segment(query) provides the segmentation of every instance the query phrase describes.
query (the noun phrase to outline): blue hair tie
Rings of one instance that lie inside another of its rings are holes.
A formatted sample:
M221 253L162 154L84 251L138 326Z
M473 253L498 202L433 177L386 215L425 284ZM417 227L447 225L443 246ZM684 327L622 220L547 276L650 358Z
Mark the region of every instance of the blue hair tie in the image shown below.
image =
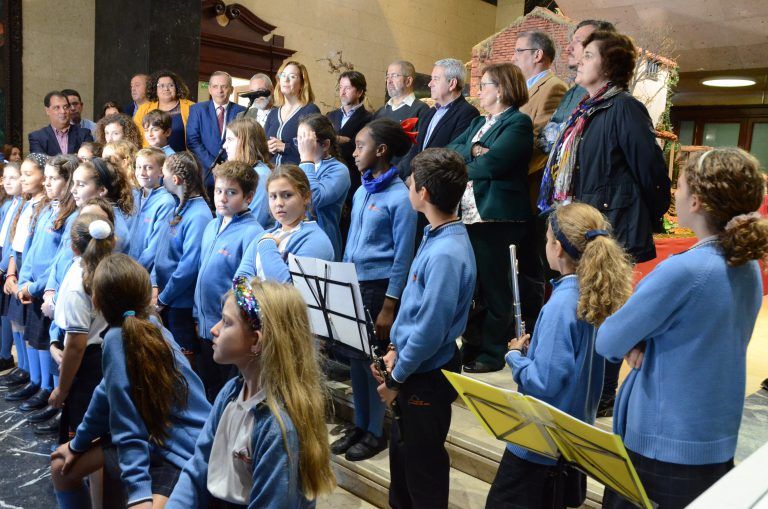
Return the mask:
M135 316L136 314L136 312L132 310L128 310L123 313L123 317L126 318L130 316Z
M601 229L592 229L594 230L590 230L585 233L585 240L590 241L599 236L609 236L609 232L607 230Z
M581 253L567 238L560 230L557 220L555 210L549 216L550 225L555 237L560 243L564 250L573 260L577 261L580 259Z

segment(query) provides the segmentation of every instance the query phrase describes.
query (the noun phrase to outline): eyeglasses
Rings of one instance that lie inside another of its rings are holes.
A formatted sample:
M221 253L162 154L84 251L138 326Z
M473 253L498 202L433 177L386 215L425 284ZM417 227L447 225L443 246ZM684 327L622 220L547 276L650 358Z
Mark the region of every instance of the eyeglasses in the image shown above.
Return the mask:
M394 80L401 77L406 78L410 76L408 75L401 74L395 73L391 74L386 74L385 77L386 80Z
M281 79L289 81L293 81L298 79L300 75L294 74L283 73L285 72L278 74L278 78Z
M175 89L176 87L174 83L158 83L156 88L163 90L168 90Z
M539 48L515 48L515 50L514 50L516 54L520 54L526 51L537 51L541 49Z
M492 82L480 82L479 85L479 90L483 91L482 90L487 86L490 85L494 86L498 86L498 83Z

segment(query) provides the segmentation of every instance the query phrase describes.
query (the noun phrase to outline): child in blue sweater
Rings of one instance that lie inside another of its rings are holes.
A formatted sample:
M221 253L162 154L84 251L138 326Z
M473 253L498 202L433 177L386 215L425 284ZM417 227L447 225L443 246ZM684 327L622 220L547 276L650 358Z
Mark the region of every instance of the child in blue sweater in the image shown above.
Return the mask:
M391 332L392 347L384 357L390 376L386 381L379 379L378 394L389 405L396 399L401 414L400 429L393 423L390 440L390 466L391 478L389 502L392 507L448 507L450 461L444 444L451 421L451 405L457 394L440 370L460 371L461 361L456 340L465 328L476 281L476 269L473 252L465 227L455 213L468 179L466 165L459 155L448 149L426 149L412 160L412 174L409 179L409 198L414 210L424 213L429 223L410 269L407 283L401 298L400 308Z
M406 283L409 268L413 257L416 222L416 215L408 198L408 189L400 178L396 167L391 164L392 158L404 155L413 144L398 123L390 119L379 119L368 124L356 136L354 157L359 170L363 174L362 185L354 194L350 228L343 261L355 264L364 305L374 320L378 343L370 346L385 353L390 342L390 330L395 319L396 307ZM374 379L369 368L368 357L346 349L341 355L349 356L355 413L355 428L334 442L331 447L334 454L344 454L349 461L360 461L373 456L386 447L387 442L383 432L384 406L377 393L378 382Z
M333 244L335 261L340 260L342 255L342 238L339 226L342 208L351 184L347 167L337 159L339 155L339 149L334 129L329 119L323 115L316 113L302 118L299 124L297 138L300 161L300 167L307 175L312 193L312 212L316 215L318 224L326 233Z
M548 303L541 310L528 348L529 335L512 339L505 360L510 367L519 392L535 397L587 423L594 423L601 393L605 360L594 352L596 328L628 299L632 291L632 268L629 259L620 246L609 234L610 225L598 210L586 204L574 203L556 209L549 215L545 251L550 268L562 276L552 281L553 291ZM555 461L517 446L508 444L487 498L486 508L503 508L550 509L566 507L566 498L579 497L586 492L586 478L574 470L564 468ZM574 490L566 493L565 475L579 476Z
M757 159L738 148L720 148L708 151L688 163L678 179L675 200L680 225L692 229L699 241L691 248L662 262L639 283L633 296L598 331L596 346L598 353L615 362L626 356L632 370L619 391L613 419L614 431L621 436L650 500L665 508L685 507L732 468L745 395L746 351L763 298L758 261L768 253L768 222L756 212L764 200L765 187ZM610 490L605 490L604 508L632 506Z
M200 339L200 355L198 359L198 371L206 388L209 401L213 401L227 380L233 375L231 366L214 363L211 327L221 319L221 298L231 287L231 281L240 263L245 250L253 239L257 238L263 233L263 229L249 209L249 203L252 199L257 185L258 176L249 165L238 161L228 161L214 168L213 174L215 178L214 195L217 217L208 223L203 235L200 264L194 298L194 314Z
M83 203L92 198L103 197L113 204L115 215L115 232L117 239L116 251L125 253L129 251L130 234L129 219L134 212L134 204L131 183L114 163L96 156L89 162L82 162L73 175L72 194L78 207L82 207Z
M161 504L170 494L181 469L194 452L195 443L210 411L202 384L168 333L151 315L150 307L151 289L149 277L145 269L126 254L112 254L100 262L93 276L91 291L94 309L102 315L111 328L104 337L102 362L104 378L97 388L74 438L52 453L51 473L57 500L61 509L81 509L91 507L90 497L82 479L103 466L105 455L116 455L128 507L150 509L155 501Z
M32 303L27 299L21 300L19 292L19 275L24 267L27 252L40 219L49 214L44 184L45 180L44 170L48 157L43 154L33 153L28 155L22 164L20 181L23 195L28 197L10 228L11 250L10 257L8 262L4 292L10 296L8 308L8 318L11 322L15 342L21 343L23 347L16 355L26 355L29 372L29 380L26 385L5 395L5 400L17 402L33 398L37 401L47 398L52 386L52 376L50 370L50 357L44 355L42 362L38 355L39 350L32 345L27 344L25 338L25 326ZM36 261L28 259L27 265ZM33 408L24 408L28 411Z
M170 219L175 207L175 200L162 184L163 175L162 170L165 160L165 155L162 150L155 148L144 148L137 153L135 167L135 178L140 187L135 193L136 216L132 224L130 235L131 241L128 253L150 272L154 264L159 238L164 226Z
M212 329L215 362L237 366L240 376L229 381L220 392L195 448L194 456L185 466L165 509L183 509L213 507L247 507L251 509L289 509L312 508L316 497L330 492L336 484L330 465L321 370L305 304L299 292L291 286L236 277L232 290L226 294L220 320Z
M288 254L332 261L334 257L333 247L328 237L316 222L305 220L312 194L306 174L298 166L288 165L280 165L272 171L267 182L271 214L277 219L277 224L251 243L244 254L242 262L236 274L250 277L256 276L263 280L274 280L281 283L293 282L288 267Z
M9 238L10 227L22 204L20 177L20 164L16 162L4 164L3 172L2 191L6 197L0 209L0 250L2 254L0 264L0 274L3 282L7 266L7 262L10 258L10 242ZM6 317L7 312L8 296L2 293L0 307L0 321L2 325L2 348L0 348L0 371L4 371L15 366L12 354L12 347L15 343L10 322ZM0 385L9 386L18 385L27 373L26 356L20 354L24 351L21 344L16 344L19 364L16 369L0 378Z
M193 316L195 285L200 265L201 244L204 232L212 216L206 200L202 179L202 170L196 158L190 151L176 153L166 159L163 168L164 186L179 202L171 220L164 223L163 230L159 238L152 275L153 297L164 323L186 355L192 357L200 351Z
M254 216L264 229L270 228L275 225L275 220L270 213L266 182L272 168L269 159L269 154L265 132L261 125L254 119L249 117L242 117L227 124L222 148L226 150L228 161L239 161L248 164L258 176L258 184L252 200L249 207Z
M76 216L76 205L70 191L73 174L78 164L75 156L58 155L47 161L44 170L47 204L41 212L33 232L25 248L24 262L19 272L19 280L17 294L18 299L27 306L24 330L24 338L27 344L28 361L39 363L41 375L41 389L37 394L23 403L19 408L23 411L36 410L47 406L54 381L55 368L51 358L49 336L50 318L44 315L42 309L45 290L52 264Z

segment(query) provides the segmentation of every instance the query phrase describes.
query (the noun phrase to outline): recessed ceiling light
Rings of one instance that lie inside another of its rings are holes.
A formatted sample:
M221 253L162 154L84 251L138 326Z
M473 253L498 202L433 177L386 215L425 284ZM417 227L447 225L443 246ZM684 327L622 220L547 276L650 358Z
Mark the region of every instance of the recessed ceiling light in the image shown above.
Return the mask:
M755 85L756 82L754 80L745 78L715 78L711 79L702 80L702 84L706 86L717 87L725 87L729 88L738 87L745 87Z

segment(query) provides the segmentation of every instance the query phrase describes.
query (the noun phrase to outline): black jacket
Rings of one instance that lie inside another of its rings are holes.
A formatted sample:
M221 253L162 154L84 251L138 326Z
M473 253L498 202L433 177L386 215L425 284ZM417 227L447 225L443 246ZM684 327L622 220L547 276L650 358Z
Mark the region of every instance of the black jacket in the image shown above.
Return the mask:
M462 96L459 96L434 128L429 140L425 145L426 132L431 121L437 110L434 106L428 109L420 118L417 125L418 134L415 144L408 153L398 164L398 169L401 177L404 181L411 173L410 167L411 159L427 148L443 148L453 141L468 128L473 119L479 116L479 111Z
M372 120L373 113L366 110L364 106L359 106L354 112L350 119L341 128L341 121L343 116L340 108L327 113L326 116L331 122L337 134L343 136L350 138L349 142L340 145L342 156L342 162L346 164L351 171L357 171L352 154L355 149L355 138L358 132L368 123Z
M656 257L652 234L654 225L669 208L671 195L670 184L662 151L656 141L652 122L645 106L627 92L622 92L607 101L593 116L578 147L574 192L574 199L594 206L602 212L612 224L614 236L639 263Z
M43 153L52 156L61 154L61 150L52 127L50 125L32 132L28 133L29 149L30 153ZM68 147L67 154L76 154L82 143L88 141L94 141L89 129L83 128L76 125L70 125L68 133Z

